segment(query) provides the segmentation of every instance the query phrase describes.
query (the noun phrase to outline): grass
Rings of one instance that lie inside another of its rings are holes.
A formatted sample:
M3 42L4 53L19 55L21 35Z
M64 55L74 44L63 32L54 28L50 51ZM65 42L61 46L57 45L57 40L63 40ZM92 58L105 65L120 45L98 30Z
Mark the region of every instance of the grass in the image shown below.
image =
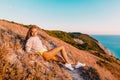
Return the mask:
M58 38L68 43L77 48L82 50L86 50L90 52L92 54L107 61L112 63L116 63L120 65L119 60L120 62L120 60L113 57L108 56L110 55L105 54L105 52L99 47L97 43L98 41L90 36L86 34L78 33L79 32L75 33L69 33L61 31L51 30L52 31L48 30L43 30L45 31L51 36ZM82 40L84 43L85 44L80 44L72 39L75 38ZM93 51L95 52L92 52Z
M2 59L8 52L8 50L4 47L1 48L0 46L0 59Z
M104 53L104 51L100 48L96 42L98 41L88 35L79 33L80 34L76 33L69 33L61 31L51 31L45 30L48 34L52 36L60 39L66 42L79 49L85 50L89 50L87 51L92 50L99 52L100 53ZM82 40L84 43L85 44L79 44L78 42L74 41L74 37L75 38Z
M120 75L119 70L120 72L120 67L119 66L115 66L115 65L108 62L104 60L105 61L102 60L100 60L96 62L99 66L103 67L110 71L112 74L120 79L119 77Z
M23 27L30 28L31 25L23 25Z
M73 40L73 38L71 36L75 37L74 36L74 35L61 31L52 31L44 30L50 35L56 37L74 46L79 49L85 50L85 47L84 49L83 45L80 44Z
M64 70L63 69L59 76L56 71L55 73L56 70L57 72L57 69L53 69L53 71L51 70L47 71L47 68L44 68L43 65L33 65L37 63L35 63L32 65L29 64L30 59L31 60L29 57L25 57L26 60L22 61L24 60L20 59L21 61L21 63L14 64L10 64L7 62L2 60L2 59L6 54L7 56L8 50L6 49L6 45L5 47L0 47L0 63L1 61L0 68L0 80L4 80L11 79L16 80L14 79L19 79L23 80L31 78L29 79L38 79L38 78L42 80L47 79L45 80L49 79L53 79L55 76L55 75L59 78L60 78L62 74L61 74ZM96 62L99 66L103 67L109 70L118 77L119 75L118 70L119 72L119 68L117 68L110 64L108 62L112 63L117 62L111 58L110 57L103 54L100 54L103 52L95 42L97 41L93 39L89 36L84 34L75 33L77 34L72 33L68 33L61 31L46 31L48 34L61 39L62 40L74 46L79 49L88 50L88 51L91 50L97 51L91 54L93 54L105 60L100 60ZM18 35L9 30L10 31L4 31L0 31L0 38L1 36L2 38L2 45L4 41L5 44L8 44L9 42L13 43L11 45L13 46L9 47L11 46L8 47L12 49L15 51L15 54L18 54L19 57L20 53L19 55L20 52L16 52L15 50L17 50L21 48L22 46L23 48L23 39ZM96 70L89 68L88 71L88 73L91 77L95 75L91 75L93 74L100 75L98 74L97 74ZM84 41L85 43L86 44L82 44L82 45L74 41L73 38L78 38ZM40 60L42 64L43 62L44 64L44 61L42 62L42 58L38 59L38 57L35 57L35 61L38 60ZM7 41L4 37L9 36L13 36L9 41L9 38L7 38ZM52 68L57 66L52 65L55 63L51 63ZM24 27L29 27L29 25L25 25ZM23 69L22 75L20 71L21 70L22 70ZM4 34L4 33L4 32L8 34L5 35ZM3 34L4 36L2 37L2 35L1 34ZM22 65L18 65L20 64L22 63ZM83 72L85 71L84 69ZM33 55L32 57L34 57ZM28 58L28 62L27 60ZM21 67L18 67L19 66Z

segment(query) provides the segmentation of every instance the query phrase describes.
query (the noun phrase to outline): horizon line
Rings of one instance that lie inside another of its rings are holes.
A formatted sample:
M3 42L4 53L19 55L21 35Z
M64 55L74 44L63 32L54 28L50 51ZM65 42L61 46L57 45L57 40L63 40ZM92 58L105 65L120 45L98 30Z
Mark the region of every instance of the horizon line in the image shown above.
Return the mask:
M112 33L114 34L110 34L108 33L109 34L103 33L96 33L88 32L90 33L78 31L66 31L58 29L46 29L37 24L30 24L22 23L17 21L17 22L12 20L6 19L0 19L1 20L10 22L14 22L18 24L27 25L35 25L42 29L47 30L53 30L66 32L76 32L84 34L93 35L120 35L120 34L116 34Z

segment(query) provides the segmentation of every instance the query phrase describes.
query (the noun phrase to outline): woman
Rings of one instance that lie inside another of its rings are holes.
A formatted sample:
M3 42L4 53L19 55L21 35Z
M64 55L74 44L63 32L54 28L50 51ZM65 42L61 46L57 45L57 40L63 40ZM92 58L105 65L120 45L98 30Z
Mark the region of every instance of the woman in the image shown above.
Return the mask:
M43 47L43 45L41 41L37 35L37 30L38 28L33 26L31 27L30 27L27 33L26 40L26 45L25 46L26 52L39 52L41 56L42 56L46 59L44 60L53 60L67 63L65 64L65 68L66 67L71 70L74 70L74 68L70 65L74 63L72 61L71 63L67 56L67 54L64 47L62 46L54 48L55 49L47 50L47 49ZM61 54L64 60L60 60L58 56L57 55L60 51L61 53ZM77 64L76 66L78 66Z

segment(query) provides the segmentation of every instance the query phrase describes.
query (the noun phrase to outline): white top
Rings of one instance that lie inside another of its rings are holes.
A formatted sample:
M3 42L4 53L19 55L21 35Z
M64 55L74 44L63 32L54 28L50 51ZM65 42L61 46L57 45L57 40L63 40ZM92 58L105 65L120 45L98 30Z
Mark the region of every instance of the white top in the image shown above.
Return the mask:
M29 52L38 52L44 49L45 49L40 39L38 39L40 38L36 36L34 37L30 37L27 41L25 47L26 51Z

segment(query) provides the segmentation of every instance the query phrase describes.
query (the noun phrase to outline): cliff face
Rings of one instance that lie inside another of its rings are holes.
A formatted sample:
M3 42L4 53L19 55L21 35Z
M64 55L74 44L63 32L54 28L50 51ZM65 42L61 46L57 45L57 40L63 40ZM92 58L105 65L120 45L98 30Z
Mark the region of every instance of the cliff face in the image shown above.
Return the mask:
M103 49L105 53L111 56L113 56L115 55L106 48L99 42L96 43L101 47L99 48Z
M100 80L98 79L105 80L119 80L120 73L117 71L120 71L120 61L113 57L111 57L100 52L101 53L91 50L81 50L59 39L49 35L43 30L41 29L39 29L39 36L43 43L51 48L52 48L51 45L54 46L65 46L65 48L67 52L71 59L72 60L77 62L78 61L85 63L86 63L87 66L82 68L77 69L74 71L70 71L64 67L58 64L58 62L52 61L46 61L40 56L36 53L30 54L27 53L23 50L25 37L29 26L24 25L7 21L3 20L0 20L0 64L1 62L0 69L0 79L13 79L11 80L21 79L26 80L26 79L50 80L55 80L53 79L60 80L89 80L87 79L94 80Z

